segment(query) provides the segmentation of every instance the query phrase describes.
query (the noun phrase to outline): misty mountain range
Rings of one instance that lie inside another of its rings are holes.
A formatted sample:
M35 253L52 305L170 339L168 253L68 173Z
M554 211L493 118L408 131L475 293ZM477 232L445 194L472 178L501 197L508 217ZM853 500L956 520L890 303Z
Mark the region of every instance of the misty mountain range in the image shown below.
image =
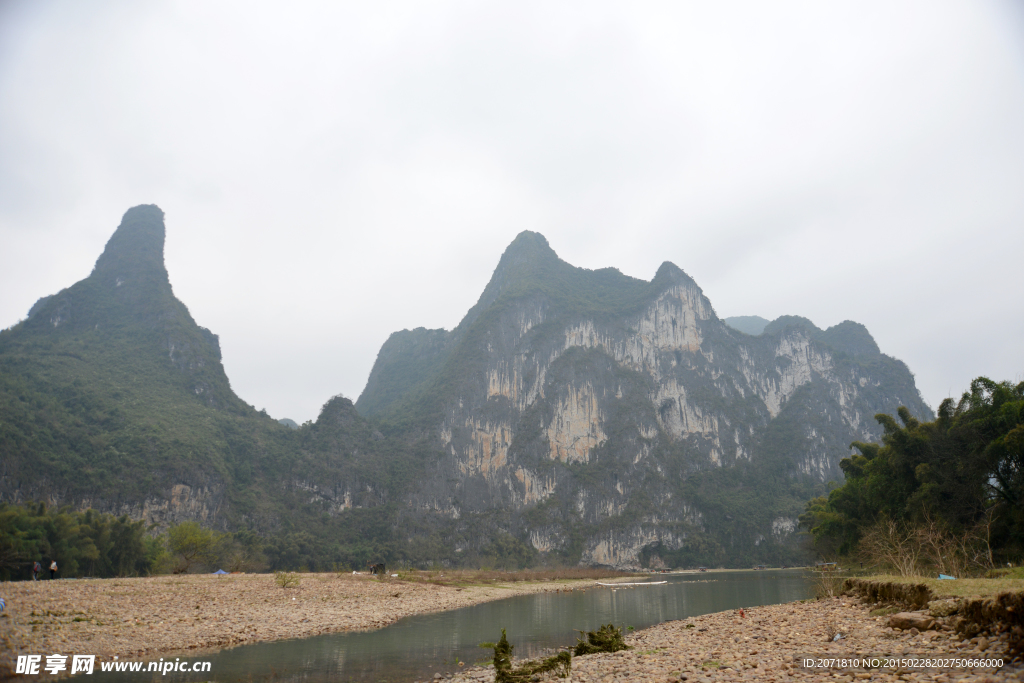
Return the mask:
M199 326L173 293L163 259L165 227L159 207L130 208L88 278L37 302L26 320L0 334L0 502L40 500L144 518L160 527L190 519L220 529L299 538L323 548L324 561L359 563L370 556L417 563L560 562L624 567L797 562L806 555L796 535L796 519L808 500L842 477L838 464L853 440L876 441L881 432L872 415L905 406L920 419L932 419L905 364L882 353L866 328L849 320L824 331L796 315L770 321L754 316L720 319L695 281L668 262L647 282L610 268L588 271L561 261L541 234L524 231L508 246L477 303L454 330L402 330L386 340L359 400L330 398L316 421L302 426L258 412L234 394L223 369L217 335Z

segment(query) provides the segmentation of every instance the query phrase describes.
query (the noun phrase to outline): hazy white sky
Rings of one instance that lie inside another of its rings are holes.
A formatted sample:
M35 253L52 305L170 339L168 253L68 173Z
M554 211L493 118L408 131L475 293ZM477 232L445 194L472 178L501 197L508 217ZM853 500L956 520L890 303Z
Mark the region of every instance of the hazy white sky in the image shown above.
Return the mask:
M359 396L379 348L393 330L454 326L479 296L506 245L523 229L541 231L564 260L588 268L611 266L649 280L661 262L671 260L697 279L720 316L802 314L824 328L850 318L868 326L884 352L906 361L930 405L966 389L973 376L1024 380L1024 303L1019 278L1024 247L1024 2L655 2L180 2L0 0L0 328L17 323L36 299L86 277L125 209L154 202L167 213L167 267L176 293L199 323L220 335L227 373L240 397L277 417L310 420L330 395Z

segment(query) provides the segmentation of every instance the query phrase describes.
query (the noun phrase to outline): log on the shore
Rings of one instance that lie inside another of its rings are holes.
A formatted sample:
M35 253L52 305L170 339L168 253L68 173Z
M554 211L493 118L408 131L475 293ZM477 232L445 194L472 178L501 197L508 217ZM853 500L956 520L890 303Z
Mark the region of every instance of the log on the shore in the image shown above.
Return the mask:
M936 620L926 612L922 611L916 611L914 612L902 612L892 615L889 620L889 626L896 629L905 630L916 628L920 631L925 631L934 629L936 625Z

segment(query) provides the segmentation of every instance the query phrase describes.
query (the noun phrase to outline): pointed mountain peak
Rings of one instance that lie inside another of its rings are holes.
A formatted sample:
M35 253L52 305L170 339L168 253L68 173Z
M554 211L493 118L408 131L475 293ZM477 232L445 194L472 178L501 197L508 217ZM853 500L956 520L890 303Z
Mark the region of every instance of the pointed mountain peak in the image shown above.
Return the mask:
M830 345L835 349L851 355L876 355L881 353L879 347L866 327L862 324L848 320L827 329L818 336L819 340Z
M155 279L166 282L168 278L164 262L165 224L163 211L155 205L140 205L130 209L125 213L119 226L109 240L92 273L92 277L104 280L113 278L116 287L131 280L136 282Z
M653 283L667 282L674 283L682 282L695 284L692 278L672 262L664 261L659 268L652 282Z
M163 213L156 205L141 205L128 210L98 259L91 274L85 279L54 295L41 298L28 313L32 325L47 325L57 329L82 328L105 329L112 325L141 324L148 328L165 325L178 317L181 308L187 317L187 310L175 299L164 263L165 226Z
M551 248L546 238L541 233L525 230L516 236L506 249L505 254L524 252L532 252L536 254L544 253L554 255L554 251Z
M544 273L560 266L571 269L573 268L561 261L542 234L530 231L523 231L517 235L503 253L489 282L477 303L464 320L474 319L477 313L493 303L502 293L534 283L543 278Z
M164 261L165 226L163 212L155 204L132 207L124 215L88 277L52 295L39 300L17 333L25 336L44 335L52 342L70 344L78 358L100 358L98 349L118 357L140 377L147 373L163 382L169 378L187 392L191 400L198 400L211 407L230 407L245 414L251 410L233 394L223 369L218 337L210 331L197 325L185 305L174 296Z
M553 264L559 261L558 257L542 234L530 231L523 231L511 242L502 255L495 273L496 277L501 272L511 270L518 271L525 267L540 265L546 263Z

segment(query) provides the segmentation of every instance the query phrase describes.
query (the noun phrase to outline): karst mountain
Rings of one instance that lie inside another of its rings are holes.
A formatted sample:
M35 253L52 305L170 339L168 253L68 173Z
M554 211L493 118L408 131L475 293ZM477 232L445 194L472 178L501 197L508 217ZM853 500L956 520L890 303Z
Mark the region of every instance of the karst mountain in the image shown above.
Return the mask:
M905 364L882 353L864 326L848 321L823 331L800 317L720 319L699 286L681 268L665 262L649 282L629 277L614 269L585 270L561 261L541 234L523 231L508 247L477 303L454 330L402 330L385 342L358 402L334 396L311 425L282 424L236 397L223 370L217 336L198 325L173 293L163 258L164 216L154 205L128 210L89 277L33 305L27 319L0 334L0 502L39 500L145 518L159 529L184 519L309 547L310 564L353 563L372 556L415 563L580 563L624 567L785 563L807 559L795 522L807 501L843 477L838 465L853 441L877 440L881 430L872 416L905 406L922 420L932 418Z

